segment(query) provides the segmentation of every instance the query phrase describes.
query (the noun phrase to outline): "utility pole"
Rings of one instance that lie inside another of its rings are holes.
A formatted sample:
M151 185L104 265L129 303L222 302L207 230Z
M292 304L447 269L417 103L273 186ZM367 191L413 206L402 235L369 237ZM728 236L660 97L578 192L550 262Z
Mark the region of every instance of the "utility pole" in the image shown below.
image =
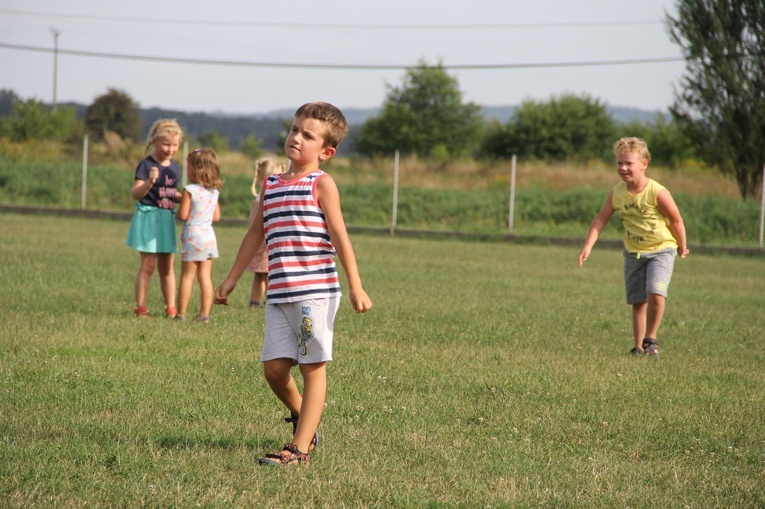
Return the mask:
M58 39L60 32L57 28L51 27L50 29L54 37L54 57L53 80L53 96L52 111L55 112L57 111L57 84L58 50Z

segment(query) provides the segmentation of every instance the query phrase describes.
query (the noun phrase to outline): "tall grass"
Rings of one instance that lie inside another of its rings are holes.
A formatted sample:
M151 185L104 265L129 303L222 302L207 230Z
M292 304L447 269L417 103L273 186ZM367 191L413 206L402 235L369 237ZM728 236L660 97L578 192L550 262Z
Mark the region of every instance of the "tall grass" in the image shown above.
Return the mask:
M353 240L364 283L376 306L367 315L354 315L345 301L336 320L335 358L329 369L329 396L320 431L324 440L309 467L285 470L258 467L254 459L288 441L290 427L280 420L286 415L264 382L257 358L262 343L263 315L247 309L249 278L243 278L228 307L215 307L210 325L156 319L162 306L156 277L150 292L150 321L139 321L130 316L137 255L123 245L128 223L2 214L0 241L0 299L3 304L0 339L0 499L6 507L154 506L162 507L764 507L765 368L762 344L765 266L763 259L692 255L677 263L660 340L660 359L631 358L630 312L623 299L619 250L596 249L583 270L576 267L577 248L355 236ZM218 227L221 257L212 267L216 283L230 268L244 228Z
M396 226L402 228L504 234L509 230L509 173L506 167L464 163L453 167L433 167L406 158L402 163ZM531 163L519 166L513 232L520 235L546 235L582 237L616 179L613 170L600 162L584 167L565 165L541 165ZM690 243L755 247L759 240L759 203L730 197L734 183L719 176L697 170L681 173L655 168L651 173L672 191L684 217ZM0 156L0 203L79 208L82 200L82 163L66 159L54 162L31 161L11 155ZM341 158L328 167L340 187L347 224L358 226L388 227L392 220L392 168L386 168L385 161L356 161ZM133 168L123 165L92 165L88 169L87 208L132 211L135 204L128 193L133 181ZM225 183L220 200L224 218L247 218L253 198L250 192L252 170L242 170L242 154L227 154L225 159L234 169L223 165ZM608 238L619 238L622 231L615 218L604 234Z

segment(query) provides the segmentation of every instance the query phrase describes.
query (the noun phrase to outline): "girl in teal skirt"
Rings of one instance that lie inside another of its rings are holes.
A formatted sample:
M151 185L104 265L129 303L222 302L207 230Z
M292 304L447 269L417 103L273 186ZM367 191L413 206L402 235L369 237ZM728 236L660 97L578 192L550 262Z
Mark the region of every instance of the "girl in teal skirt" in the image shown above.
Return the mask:
M180 166L172 159L179 149L183 131L175 120L162 119L155 122L150 130L147 141L146 152L153 146L153 152L137 165L131 196L136 202L136 208L127 237L126 245L138 251L140 255L140 266L135 282L135 315L140 318L148 318L147 295L152 275L156 267L159 274L161 288L165 302L165 315L173 318L176 314L176 280L174 270L174 254L177 250L175 207L181 196L178 190Z

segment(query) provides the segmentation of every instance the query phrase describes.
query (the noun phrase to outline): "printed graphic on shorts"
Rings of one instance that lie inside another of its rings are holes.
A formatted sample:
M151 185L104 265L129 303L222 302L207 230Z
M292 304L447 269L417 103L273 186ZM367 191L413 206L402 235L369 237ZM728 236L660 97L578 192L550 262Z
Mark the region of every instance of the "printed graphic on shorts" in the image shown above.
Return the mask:
M314 319L310 316L306 316L304 315L300 327L299 341L300 351L300 355L307 355L308 349L308 344L313 337L314 325ZM310 306L308 310L310 313ZM304 314L305 312L305 308L304 308Z

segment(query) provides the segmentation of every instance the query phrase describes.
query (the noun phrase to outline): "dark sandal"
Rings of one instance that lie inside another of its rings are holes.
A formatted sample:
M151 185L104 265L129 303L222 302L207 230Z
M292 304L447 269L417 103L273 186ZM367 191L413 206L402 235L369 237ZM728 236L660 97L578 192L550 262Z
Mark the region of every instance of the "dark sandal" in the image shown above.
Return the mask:
M657 357L659 353L658 348L658 344L656 340L652 338L645 338L642 344L643 349L646 355L654 357Z
M310 461L310 456L306 453L301 452L295 445L290 443L291 444L286 444L280 452L267 454L265 457L258 458L258 463L264 465L279 466L308 465Z
M289 418L285 418L284 421L293 425L293 439L297 429L299 417L292 414ZM310 452L314 450L319 444L319 435L317 430L314 435L310 443L308 451Z

